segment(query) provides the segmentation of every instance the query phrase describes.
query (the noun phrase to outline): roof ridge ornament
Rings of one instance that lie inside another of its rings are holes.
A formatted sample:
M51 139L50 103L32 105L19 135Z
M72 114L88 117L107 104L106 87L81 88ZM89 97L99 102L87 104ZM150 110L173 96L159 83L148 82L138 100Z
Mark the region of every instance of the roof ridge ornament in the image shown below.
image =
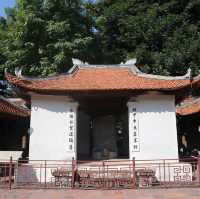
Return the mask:
M24 67L22 66L20 67L15 67L15 71L14 71L16 76L20 78L22 78L23 77L22 72L22 71Z
M141 74L143 74L143 72L139 70L139 69L136 65L137 61L137 58L134 58L130 59L126 60L128 61L122 62L120 63L120 67L128 67L131 71L132 73L136 75Z
M72 58L72 61L73 65L89 65L89 63L85 62L84 62L81 60L74 58Z
M187 70L187 74L186 72L185 76L188 76L189 79L192 79L192 69L189 67Z
M177 76L167 76L159 75L144 73L137 68L139 72L138 73L137 72L138 76L149 78L157 79L170 80L175 80L192 79L192 72L191 68L188 68L187 73L185 75Z
M135 65L137 62L137 58L131 58L133 59L129 59L124 62L121 62L120 65Z
M78 71L79 66L87 66L90 64L88 62L84 62L78 59L74 58L72 58L72 60L73 66L68 70L67 74L73 74L77 69Z

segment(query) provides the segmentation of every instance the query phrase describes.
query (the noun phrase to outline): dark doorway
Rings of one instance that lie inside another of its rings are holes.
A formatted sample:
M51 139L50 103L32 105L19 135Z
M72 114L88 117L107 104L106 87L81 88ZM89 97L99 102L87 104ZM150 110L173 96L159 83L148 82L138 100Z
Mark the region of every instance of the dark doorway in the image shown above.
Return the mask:
M0 151L22 151L22 158L24 159L28 158L29 148L29 137L28 130L29 128L30 118L22 117L16 117L12 116L12 117L0 115L0 138L1 136L0 143Z
M80 106L78 115L78 119L77 142L77 154L79 160L93 160L110 159L114 159L129 158L129 146L128 123L128 114L127 109L126 102L121 99L107 99L103 101L95 100L94 99L91 101L89 100L85 102L80 103Z
M178 122L178 135L179 153L179 157L181 158L193 156L198 155L198 151L200 151L200 113L196 113L198 114L194 114L186 116L178 116L177 120Z

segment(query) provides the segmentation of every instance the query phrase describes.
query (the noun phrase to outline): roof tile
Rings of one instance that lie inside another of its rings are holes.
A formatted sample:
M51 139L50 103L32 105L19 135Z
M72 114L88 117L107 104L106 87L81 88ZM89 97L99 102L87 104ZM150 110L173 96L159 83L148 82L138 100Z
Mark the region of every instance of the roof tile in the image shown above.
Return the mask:
M21 78L8 74L6 76L7 80L12 84L30 91L92 91L127 90L177 90L185 87L190 85L191 83L190 79L166 79L152 78L139 75L133 73L130 69L126 68L91 68L79 68L71 74L64 75L60 75L56 77L52 78L36 79L38 80L30 79L25 79Z
M23 117L28 117L30 116L30 112L29 110L19 106L20 105L15 105L15 104L10 102L6 99L2 97L0 97L0 114L3 115L1 114L6 115L16 116Z

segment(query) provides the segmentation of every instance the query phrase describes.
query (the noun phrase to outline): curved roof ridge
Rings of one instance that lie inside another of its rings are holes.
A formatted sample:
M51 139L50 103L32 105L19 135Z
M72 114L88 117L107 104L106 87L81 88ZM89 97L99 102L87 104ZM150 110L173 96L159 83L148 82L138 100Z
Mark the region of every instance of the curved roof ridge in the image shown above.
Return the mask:
M2 96L0 96L0 100L2 100L16 107L17 108L21 109L25 111L29 111L31 110L27 108L19 105Z
M0 96L0 101L3 101L5 103L9 106L10 106L15 109L21 112L17 113L19 114L15 113L10 113L16 115L25 116L25 117L30 115L30 109L20 106L10 101L6 98L2 96Z
M179 108L185 108L189 107L194 104L200 102L200 97L197 96L196 98L192 97L194 98L190 100L192 101L188 101L184 103L184 102L179 104L179 105L176 106Z
M191 115L199 112L200 110L200 97L198 97L196 98L191 100L191 101L183 103L184 104L180 104L176 106L176 112L177 114L185 116L186 115Z
M148 78L163 80L177 80L190 79L191 77L191 73L189 69L188 69L187 73L185 75L179 76L169 76L157 75L144 73L141 71L137 74L138 76Z
M7 69L6 68L4 72L5 76L6 77L10 75L13 76L17 78L20 78L21 80L34 81L48 80L55 79L59 78L63 76L64 77L67 75L69 75L68 71L67 73L57 74L59 75L54 75L46 77L34 77L36 76L32 77L28 76L20 74L21 75L17 74L13 75L9 73Z
M167 80L177 80L190 79L191 77L191 70L189 67L186 74L181 76L169 76L157 75L145 73L141 71L138 67L132 64L123 64L109 65L103 64L105 65L95 65L83 64L81 65L75 65L74 67L85 68L116 68L116 69L123 68L121 69L126 68L130 69L131 72L136 75L140 77L148 78L152 79ZM72 72L74 68L72 67ZM200 74L199 77L200 79Z
M187 75L175 77L154 75L142 73L134 64L129 65L125 64L121 65L97 65L81 64L77 64L72 67L67 73L45 78L38 78L22 76L20 72L15 76L6 72L5 71L5 76L8 82L14 85L28 90L45 92L50 91L76 91L111 90L164 90L176 90L185 88L190 86L195 85L199 86L200 81L200 76L191 79L191 70L188 70Z
M23 67L21 67L17 73L15 71L17 77L22 79L25 80L35 81L48 80L55 79L72 75L79 69L84 69L93 68L98 69L103 68L122 69L126 68L130 70L133 74L138 76L141 77L152 79L165 80L179 80L190 79L191 77L191 69L189 68L186 74L181 76L167 76L150 74L142 72L137 66L130 64L117 64L109 65L105 64L99 65L81 64L79 65L75 65L68 70L68 72L52 76L46 77L32 77L26 76L21 74L23 69ZM193 78L196 79L194 80L200 79L200 75ZM5 73L6 75L9 74L6 68Z

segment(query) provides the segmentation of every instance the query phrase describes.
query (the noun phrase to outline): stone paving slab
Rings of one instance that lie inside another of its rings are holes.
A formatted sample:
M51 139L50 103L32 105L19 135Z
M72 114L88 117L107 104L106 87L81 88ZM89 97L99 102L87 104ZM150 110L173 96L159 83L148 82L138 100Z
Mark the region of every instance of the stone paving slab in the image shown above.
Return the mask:
M200 188L187 188L183 189L179 188L180 189L160 189L138 190L85 190L30 190L20 189L12 190L0 189L0 199L200 199Z

